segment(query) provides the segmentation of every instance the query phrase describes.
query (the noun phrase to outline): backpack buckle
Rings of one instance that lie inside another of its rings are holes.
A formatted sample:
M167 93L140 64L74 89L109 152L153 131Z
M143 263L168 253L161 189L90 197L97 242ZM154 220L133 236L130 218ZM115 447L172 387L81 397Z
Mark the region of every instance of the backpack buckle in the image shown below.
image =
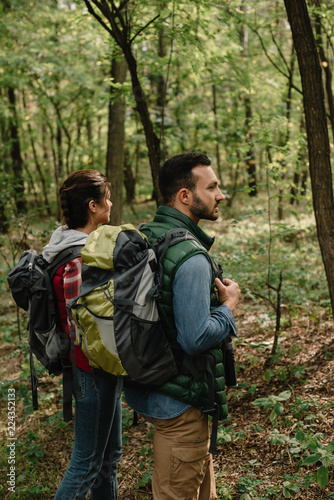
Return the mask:
M217 413L218 413L218 405L215 401L212 407L201 408L202 413L213 415Z

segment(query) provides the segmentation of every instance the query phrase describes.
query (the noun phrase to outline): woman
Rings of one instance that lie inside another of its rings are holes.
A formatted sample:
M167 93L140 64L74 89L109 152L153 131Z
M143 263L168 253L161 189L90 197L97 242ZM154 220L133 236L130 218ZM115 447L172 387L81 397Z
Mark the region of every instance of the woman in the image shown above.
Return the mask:
M121 432L121 403L122 379L90 368L88 361L78 345L74 346L76 368L82 397L78 398L74 387L73 391L75 399L75 427L74 444L70 462L55 497L55 500L85 499L89 489L93 500L118 500L117 463L120 459L122 449ZM59 227L53 234L48 245L43 249L43 256L50 263L60 251L71 246L84 244L87 236L101 224L108 223L112 204L110 200L110 184L105 176L95 170L86 169L70 174L59 189L62 212L66 225ZM81 258L75 258L58 270L53 282L57 297L62 329L70 336L71 327L66 308L67 303L79 294L81 279Z

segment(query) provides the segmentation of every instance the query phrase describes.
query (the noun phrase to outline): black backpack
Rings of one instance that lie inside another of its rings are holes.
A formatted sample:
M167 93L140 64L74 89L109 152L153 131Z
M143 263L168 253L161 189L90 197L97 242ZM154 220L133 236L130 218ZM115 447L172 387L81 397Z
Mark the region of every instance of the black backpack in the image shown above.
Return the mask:
M137 383L150 387L159 386L177 374L178 370L170 344L164 334L158 312L157 301L161 291L161 271L157 260L160 255L162 261L169 247L187 239L196 239L187 229L174 229L161 236L154 245L150 245L146 237L130 223L120 226L101 226L90 234L82 251L82 283L79 296L72 300L68 306L77 327L77 336L79 345L88 359L90 366L116 376L123 376Z
M38 409L37 386L37 378L34 366L33 355L45 366L50 374L59 375L63 374L63 402L64 420L69 421L72 417L72 390L71 386L72 368L69 360L70 340L60 328L57 302L52 281L58 269L74 258L80 257L82 245L71 247L60 252L51 264L34 250L24 251L17 264L7 275L7 279L12 296L17 305L29 313L28 331L29 337L30 363L33 409Z
M155 241L150 243L149 238L130 223L120 226L101 226L90 234L82 251L82 283L78 297L74 298L67 306L77 327L78 342L88 360L91 367L118 376L124 376L124 384L130 387L144 387L147 391L158 387L179 373L191 374L196 380L206 372L208 384L208 406L201 409L214 417L210 452L214 453L218 424L218 415L214 389L214 372L216 360L210 352L193 357L184 353L177 342L172 343L166 338L158 313L157 304L162 292L163 261L170 247L185 240L197 240L193 234L184 228L173 228L162 235ZM236 386L232 338L223 344L227 386ZM212 260L216 276L222 279L222 269ZM77 396L81 393L73 370Z

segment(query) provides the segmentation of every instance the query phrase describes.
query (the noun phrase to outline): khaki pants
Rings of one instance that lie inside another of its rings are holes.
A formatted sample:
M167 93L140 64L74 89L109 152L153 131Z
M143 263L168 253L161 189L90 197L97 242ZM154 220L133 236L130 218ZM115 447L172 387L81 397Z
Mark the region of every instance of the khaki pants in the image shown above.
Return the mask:
M208 417L197 409L192 408L178 417L166 420L160 419L154 419L154 436L153 440L154 454L154 467L152 480L153 500L217 500L213 469L212 456L208 453L209 443L209 434Z

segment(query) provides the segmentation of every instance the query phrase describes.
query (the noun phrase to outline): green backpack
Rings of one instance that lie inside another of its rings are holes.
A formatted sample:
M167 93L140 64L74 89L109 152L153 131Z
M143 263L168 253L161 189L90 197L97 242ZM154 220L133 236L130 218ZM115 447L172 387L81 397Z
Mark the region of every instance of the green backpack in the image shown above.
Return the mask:
M173 229L164 234L153 244L149 243L147 237L131 224L118 226L101 226L89 235L81 252L82 262L82 282L80 293L68 306L77 327L78 343L92 366L114 375L125 376L132 381L149 386L159 386L178 373L178 368L170 345L163 331L160 321L156 302L159 297L162 280L162 265L158 265L170 246L186 239L196 239L187 229Z

